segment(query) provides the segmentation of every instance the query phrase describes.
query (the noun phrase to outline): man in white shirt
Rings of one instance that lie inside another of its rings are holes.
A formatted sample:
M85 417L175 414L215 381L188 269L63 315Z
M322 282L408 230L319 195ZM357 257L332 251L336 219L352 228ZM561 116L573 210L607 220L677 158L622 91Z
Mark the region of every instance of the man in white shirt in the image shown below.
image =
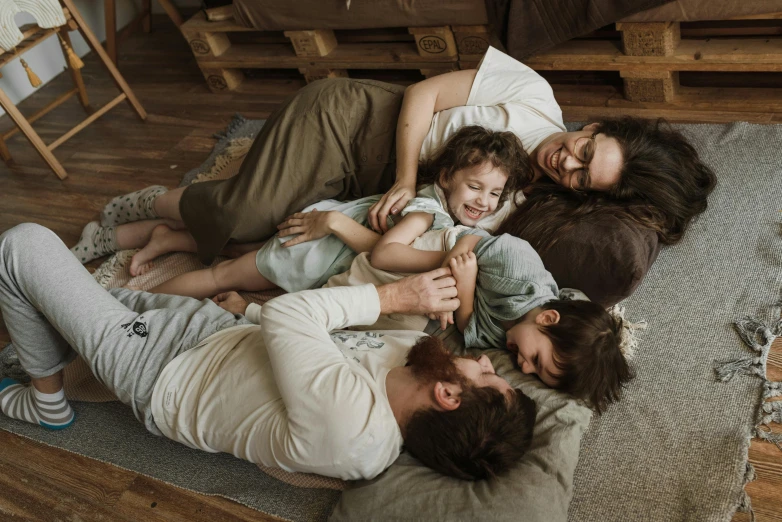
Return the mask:
M343 329L351 325L372 325L382 313L423 314L454 310L458 306L454 281L446 268L386 285L320 289L281 296L260 307L247 304L236 294L220 296L220 303L120 289L105 292L52 232L35 224L23 224L0 235L0 309L23 368L33 377L31 387L6 379L0 382L0 408L8 416L60 430L74 422L73 414L62 392L62 368L79 353L97 376L152 432L209 452L226 452L255 463L347 479L373 478L392 464L404 446L431 468L460 478L481 479L503 473L518 461L530 443L535 414L534 402L496 375L488 359L453 358L437 340L409 331L362 332Z

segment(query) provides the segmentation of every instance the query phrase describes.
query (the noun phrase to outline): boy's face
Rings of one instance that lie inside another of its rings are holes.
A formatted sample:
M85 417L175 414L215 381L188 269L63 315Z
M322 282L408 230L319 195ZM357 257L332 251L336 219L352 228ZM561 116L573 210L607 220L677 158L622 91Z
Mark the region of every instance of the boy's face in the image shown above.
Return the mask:
M554 310L543 310L536 308L526 314L522 320L506 332L506 348L516 355L518 365L524 374L535 374L548 386L555 388L559 385L558 376L560 371L554 364L554 350L552 342L546 334L541 330L541 326L558 323L560 314Z

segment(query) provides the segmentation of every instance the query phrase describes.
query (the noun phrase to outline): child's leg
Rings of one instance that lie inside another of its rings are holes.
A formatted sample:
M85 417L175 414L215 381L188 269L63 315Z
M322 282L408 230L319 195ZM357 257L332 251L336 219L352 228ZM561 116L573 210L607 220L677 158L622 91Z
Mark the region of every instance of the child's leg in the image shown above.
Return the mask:
M159 216L154 209L154 202L159 196L167 191L166 187L160 186L151 186L140 190L113 198L104 208L100 216L100 225L104 227L121 225L125 223L168 216Z
M230 242L225 246L221 252L222 255L232 258L237 258L249 252L254 252L259 250L267 241L260 241L262 242L242 243L238 243Z
M186 230L174 230L165 224L160 224L151 230L148 241L143 248L133 256L130 267L130 273L133 277L146 273L153 265L149 262L164 254L172 252L197 252L197 247L195 241L190 233ZM127 225L136 225L137 223Z
M185 228L183 223L175 220L165 219L155 219L151 220L144 220L120 225L116 227L115 232L116 242L119 250L133 249L142 248L150 242L153 231L160 225L165 225L169 228L175 230L181 230Z
M213 267L184 274L171 279L149 291L149 292L188 296L200 299L211 297L221 293L233 290L240 291L259 291L272 289L277 287L259 273L255 262L256 252L249 252L236 259L224 261Z
M153 207L154 211L158 217L179 221L182 222L182 217L179 210L179 205L182 194L187 187L182 187L163 193L154 200Z
M120 250L140 248L144 246L149 242L153 230L158 226L164 224L174 229L184 229L184 224L175 220L157 219L155 220L145 220L119 225L115 227L111 226L101 227L97 221L91 222L86 225L77 244L70 251L84 264L97 258Z

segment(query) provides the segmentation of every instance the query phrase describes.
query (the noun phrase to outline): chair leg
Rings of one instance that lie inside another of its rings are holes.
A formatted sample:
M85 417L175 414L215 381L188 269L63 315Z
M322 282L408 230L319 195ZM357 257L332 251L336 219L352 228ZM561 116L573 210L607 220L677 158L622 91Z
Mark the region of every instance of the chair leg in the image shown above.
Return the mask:
M77 92L80 102L87 113L92 112L92 108L90 107L88 95L86 91L86 87L80 70L70 65L66 49L63 45L62 49L65 60L74 85L77 88L78 92ZM67 27L64 27L59 31L64 43L72 49L73 48Z
M139 102L135 95L105 51L96 37L84 20L74 4L73 0L60 0L69 10L73 19L79 27L79 31L93 50L100 58L110 73L116 85L127 97L128 101L141 120L145 120L147 116L146 112Z
M116 7L115 0L104 0L104 9L106 38L106 51L113 63L117 64L116 19Z
M39 154L60 179L67 179L67 173L62 166L30 124L4 92L0 88L0 105L28 139Z
M151 32L151 0L142 0L142 13L144 13L142 21L142 28L144 32L149 33Z
M157 0L177 27L180 27L184 22L184 20L176 7L172 4L170 0Z
M13 161L9 150L4 139L0 136L0 157L6 164L10 166Z

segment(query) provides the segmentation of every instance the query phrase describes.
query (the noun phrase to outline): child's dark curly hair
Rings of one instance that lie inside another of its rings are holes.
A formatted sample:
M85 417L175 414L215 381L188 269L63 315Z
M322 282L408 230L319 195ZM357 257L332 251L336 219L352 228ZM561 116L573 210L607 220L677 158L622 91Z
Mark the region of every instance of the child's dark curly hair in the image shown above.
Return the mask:
M517 136L511 132L500 132L492 131L480 126L465 126L450 137L431 159L419 164L419 183L437 183L442 186L450 183L457 171L487 162L506 173L508 178L499 200L499 205L508 199L508 195L532 183L533 172L529 158Z
M561 317L557 323L540 327L552 342L554 351L553 360L559 371L557 388L583 400L599 414L603 412L608 405L619 400L623 387L635 376L620 348L621 339L622 321L611 316L603 307L590 301L570 300L555 300L540 306L545 310L556 310Z

